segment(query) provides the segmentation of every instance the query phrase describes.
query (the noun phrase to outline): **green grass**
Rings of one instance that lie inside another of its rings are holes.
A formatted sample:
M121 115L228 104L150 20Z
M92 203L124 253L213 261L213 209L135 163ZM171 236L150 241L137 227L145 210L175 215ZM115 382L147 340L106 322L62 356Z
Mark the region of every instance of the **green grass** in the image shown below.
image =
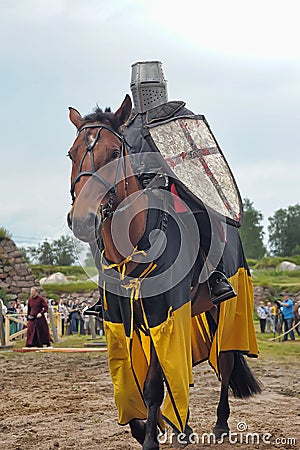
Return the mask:
M288 260L300 266L300 256L296 256L284 258L282 257L266 257L259 260L249 259L248 262L252 272L254 285L269 287L273 295L277 295L282 291L287 291L294 293L300 290L300 271L278 271L276 268L281 261ZM44 284L43 287L48 297L57 299L63 293L70 294L74 292L88 292L97 288L96 284L87 280L92 276L97 274L97 269L93 267L86 268L86 272L81 266L61 266L39 265L30 265L32 271L37 279L50 275L56 272L61 272L66 276L71 278L69 283L61 284ZM77 281L73 281L75 276Z
M76 282L72 282L60 284L52 283L42 285L43 290L46 292L48 298L52 298L56 299L58 297L63 293L70 294L74 292L84 293L85 292L90 292L97 289L97 284L92 281L80 281Z
M295 333L296 341L291 341L289 340L285 342L279 341L277 338L274 342L269 340L274 337L275 333L261 334L258 330L256 334L258 344L259 352L259 357L265 359L274 359L274 358L280 362L286 362L291 363L294 361L299 363L300 343L300 336L297 340L297 334ZM279 336L277 333L275 336Z
M1 226L0 229L0 239L10 239L12 235L5 227Z
M272 269L252 269L253 282L255 286L263 286L272 288L276 291L288 291L294 293L300 290L300 271L280 271Z
M50 344L54 347L61 348L83 348L85 343L98 342L105 343L105 337L103 337L97 336L95 340L93 340L91 336L77 335L79 334L72 334L74 335L67 336L63 336L60 338L58 343L54 343ZM15 340L13 348L16 349L20 349L24 347L25 347L25 340Z
M47 276L49 276L54 273L59 272L63 273L66 277L75 277L79 280L87 280L89 277L97 274L97 270L96 267L88 267L86 271L80 266L64 266L42 265L29 265L32 271L36 278L41 278Z
M251 259L247 259L247 261L249 265L249 267L257 269L261 269L276 268L280 263L284 261L288 261L300 266L300 255L294 255L292 256L281 257L267 256L259 260Z

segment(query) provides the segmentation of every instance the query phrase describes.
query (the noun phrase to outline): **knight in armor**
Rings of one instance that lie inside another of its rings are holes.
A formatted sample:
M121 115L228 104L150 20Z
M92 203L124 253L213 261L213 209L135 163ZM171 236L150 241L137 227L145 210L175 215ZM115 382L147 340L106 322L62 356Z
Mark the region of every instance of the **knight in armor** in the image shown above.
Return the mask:
M193 112L186 108L184 101L168 101L167 84L161 62L157 61L146 61L133 64L130 87L132 93L134 108L128 123L123 131L130 155L134 155L132 162L135 171L143 187L146 188L153 179L162 169L162 157L153 143L151 136L147 127L151 124L157 124L177 116L194 116ZM168 173L168 168L166 168L166 181L164 188L169 190L172 194L185 202L193 212L198 225L201 241L197 263L201 265L205 264L207 269L207 282L212 302L216 305L237 295L223 271L222 251L224 238L224 231L217 219L213 225L205 209L191 198L188 193L183 191L181 186L172 173ZM214 242L218 243L210 254L213 260L208 260L207 256L210 248L212 232L214 235Z

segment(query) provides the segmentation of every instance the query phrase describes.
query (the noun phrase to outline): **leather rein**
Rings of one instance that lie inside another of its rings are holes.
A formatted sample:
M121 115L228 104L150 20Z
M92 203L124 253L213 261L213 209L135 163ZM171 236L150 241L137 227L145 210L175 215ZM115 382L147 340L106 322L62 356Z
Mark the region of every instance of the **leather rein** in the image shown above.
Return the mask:
M101 124L92 124L90 125L86 125L78 130L77 137L83 130L86 148L81 158L78 170L78 174L72 182L70 191L72 199L72 206L75 201L75 186L82 176L90 176L96 179L108 189L109 199L105 205L100 204L100 212L102 221L113 215L113 203L115 199L117 191L117 186L120 181L120 176L122 163L124 160L124 172L126 171L124 155L125 157L125 141L123 137L107 125ZM115 180L113 184L109 182L98 173L95 168L94 148L100 138L100 134L103 129L106 129L116 136L121 142L121 153L119 157ZM93 143L89 145L88 139L87 130L97 128L98 128L97 134ZM82 171L82 167L85 159L88 154L90 154L92 169L91 171ZM125 174L125 180L126 178L126 172Z

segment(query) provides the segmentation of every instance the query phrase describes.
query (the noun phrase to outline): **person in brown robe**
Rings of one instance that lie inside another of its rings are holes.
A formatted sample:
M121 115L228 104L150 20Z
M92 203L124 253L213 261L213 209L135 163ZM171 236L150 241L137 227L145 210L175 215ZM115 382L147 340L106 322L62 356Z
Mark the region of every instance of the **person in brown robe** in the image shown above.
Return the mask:
M38 294L37 288L33 287L31 290L31 295L28 301L27 318L27 330L26 347L41 347L44 345L50 346L50 337L49 328L44 314L48 311L48 305L46 300Z

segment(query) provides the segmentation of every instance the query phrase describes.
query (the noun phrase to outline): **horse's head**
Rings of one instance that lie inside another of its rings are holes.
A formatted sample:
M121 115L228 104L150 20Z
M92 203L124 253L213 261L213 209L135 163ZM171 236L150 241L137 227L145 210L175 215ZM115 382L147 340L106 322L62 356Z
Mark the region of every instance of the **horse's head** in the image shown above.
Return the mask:
M76 109L70 107L70 119L77 129L77 136L68 154L72 161L71 184L72 207L68 215L68 224L77 238L90 243L97 238L101 221L110 216L115 207L122 198L126 189L126 163L124 157L126 151L124 141L121 135L121 126L128 120L132 107L131 98L127 94L119 109L114 114L107 110L103 112L98 108L90 115L82 117Z

